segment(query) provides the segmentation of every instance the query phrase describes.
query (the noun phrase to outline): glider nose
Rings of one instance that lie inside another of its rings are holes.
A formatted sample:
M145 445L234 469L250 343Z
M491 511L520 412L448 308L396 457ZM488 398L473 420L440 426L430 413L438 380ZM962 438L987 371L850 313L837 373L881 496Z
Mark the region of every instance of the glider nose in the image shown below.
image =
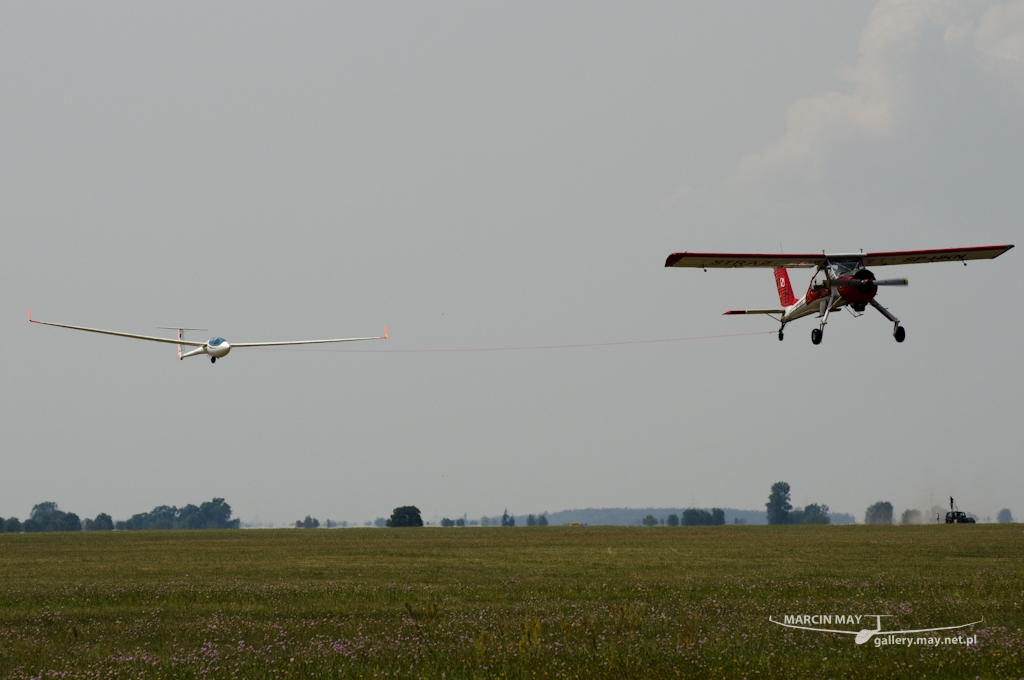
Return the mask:
M877 631L869 630L865 629L858 632L855 638L855 642L858 646L864 644L870 640Z
M224 338L216 337L209 340L206 345L206 353L215 358L221 358L225 356L230 352L231 346Z

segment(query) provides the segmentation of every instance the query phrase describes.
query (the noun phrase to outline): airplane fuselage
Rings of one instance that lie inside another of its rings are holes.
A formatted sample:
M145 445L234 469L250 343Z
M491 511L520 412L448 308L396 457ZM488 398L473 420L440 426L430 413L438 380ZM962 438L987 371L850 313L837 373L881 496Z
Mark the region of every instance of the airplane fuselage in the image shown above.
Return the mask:
M231 351L231 345L223 337L214 337L201 346L189 352L182 354L179 345L178 352L179 359L182 359L200 354L204 354L211 357L211 361L215 362L216 359L225 357Z
M811 281L805 294L793 304L786 307L781 319L785 323L813 314L823 316L828 312L848 305L860 313L875 298L878 288L874 281L874 274L857 263L831 262L824 267L818 269Z

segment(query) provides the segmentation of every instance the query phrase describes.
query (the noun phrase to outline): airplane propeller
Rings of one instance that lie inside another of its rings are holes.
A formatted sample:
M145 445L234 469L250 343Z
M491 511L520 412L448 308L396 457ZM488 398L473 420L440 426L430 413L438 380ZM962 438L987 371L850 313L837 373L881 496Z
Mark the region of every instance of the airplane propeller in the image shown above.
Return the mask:
M897 279L838 279L834 280L834 284L841 287L862 285L867 284L873 284L877 286L905 286L909 285L908 279L903 278Z

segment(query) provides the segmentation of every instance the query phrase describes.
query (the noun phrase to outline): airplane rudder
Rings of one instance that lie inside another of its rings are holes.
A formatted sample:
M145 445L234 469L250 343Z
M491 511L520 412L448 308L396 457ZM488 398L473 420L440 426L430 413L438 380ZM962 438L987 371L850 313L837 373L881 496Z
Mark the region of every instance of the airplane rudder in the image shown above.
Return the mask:
M781 305L785 307L792 306L796 301L786 267L774 268L774 273L778 292Z

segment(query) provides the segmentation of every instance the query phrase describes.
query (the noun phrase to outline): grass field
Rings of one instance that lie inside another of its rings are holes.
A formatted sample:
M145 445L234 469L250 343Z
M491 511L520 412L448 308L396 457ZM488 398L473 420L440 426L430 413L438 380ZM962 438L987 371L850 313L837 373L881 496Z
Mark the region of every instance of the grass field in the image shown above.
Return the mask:
M892 527L852 526L597 527L106 532L67 534L0 534L0 676L15 678L512 677L723 677L1024 678L1024 525L1008 524ZM768 622L770 614L889 614L885 629L926 628L986 620L963 633L977 636L978 644L923 647L855 645L852 636L789 630Z

